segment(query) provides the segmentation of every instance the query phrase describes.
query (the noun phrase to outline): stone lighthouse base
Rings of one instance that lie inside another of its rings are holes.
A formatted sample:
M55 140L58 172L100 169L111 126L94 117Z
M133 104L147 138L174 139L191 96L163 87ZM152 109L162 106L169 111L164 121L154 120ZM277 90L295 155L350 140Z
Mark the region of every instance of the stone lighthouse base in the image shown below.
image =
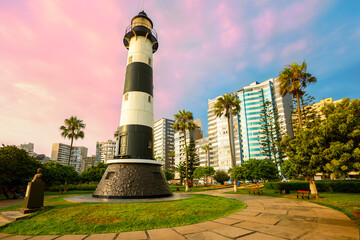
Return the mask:
M167 197L173 195L161 169L161 166L154 160L144 160L140 163L142 161L132 160L121 160L115 159L116 163L109 164L101 180L92 196L97 198L120 199L128 199L151 198ZM148 163L153 162L155 163Z

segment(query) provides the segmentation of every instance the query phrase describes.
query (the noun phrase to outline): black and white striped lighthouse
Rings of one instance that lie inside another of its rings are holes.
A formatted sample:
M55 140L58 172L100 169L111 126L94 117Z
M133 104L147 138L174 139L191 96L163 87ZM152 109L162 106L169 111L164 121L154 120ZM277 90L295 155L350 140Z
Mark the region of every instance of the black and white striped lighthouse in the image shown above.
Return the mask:
M128 51L127 65L122 102L122 106L115 158L107 161L108 167L93 195L94 197L109 198L139 198L162 197L173 195L167 183L161 170L161 163L155 160L153 154L153 125L154 121L153 110L153 54L157 51L158 47L157 34L153 28L153 24L151 20L143 10L132 19L131 23L126 30L123 42Z

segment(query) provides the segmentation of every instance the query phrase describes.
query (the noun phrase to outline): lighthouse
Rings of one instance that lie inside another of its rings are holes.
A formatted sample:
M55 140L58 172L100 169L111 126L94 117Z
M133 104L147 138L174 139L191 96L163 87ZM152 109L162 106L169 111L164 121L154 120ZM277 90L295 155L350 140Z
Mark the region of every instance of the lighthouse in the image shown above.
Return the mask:
M131 23L126 29L123 42L128 51L126 72L122 100L122 105L116 151L114 159L107 161L108 167L92 197L107 198L145 198L164 197L171 196L172 193L161 169L162 164L154 159L153 150L153 125L154 121L153 110L153 54L158 50L158 45L157 34L153 28L153 24L151 20L144 11L132 18Z

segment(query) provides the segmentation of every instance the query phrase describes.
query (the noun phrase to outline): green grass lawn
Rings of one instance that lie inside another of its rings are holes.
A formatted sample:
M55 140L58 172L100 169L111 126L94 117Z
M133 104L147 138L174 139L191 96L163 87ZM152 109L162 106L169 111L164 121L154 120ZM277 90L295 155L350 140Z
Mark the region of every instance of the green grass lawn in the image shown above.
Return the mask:
M279 197L293 199L301 201L310 201L310 202L329 207L344 213L354 221L358 224L360 229L360 219L354 216L353 211L360 211L360 194L350 193L326 193L320 192L319 194L320 198L318 199L315 198L315 195L310 195L310 200L304 199L298 199L295 195L297 191L292 191L288 194L282 195L278 193L274 193L274 190L262 188L264 197L265 196ZM240 189L237 194L249 194L248 189ZM234 192L226 192L230 193L234 194Z
M221 218L239 211L247 206L244 203L236 200L218 197L203 195L195 195L193 197L177 201L146 203L122 203L114 204L84 203L65 202L64 197L59 197L49 198L45 200L45 205L47 209L36 213L28 218L19 220L0 227L0 232L3 233L27 235L48 235L82 234L105 233L144 230L159 228L165 228L186 225ZM20 205L2 209L7 211L19 209Z

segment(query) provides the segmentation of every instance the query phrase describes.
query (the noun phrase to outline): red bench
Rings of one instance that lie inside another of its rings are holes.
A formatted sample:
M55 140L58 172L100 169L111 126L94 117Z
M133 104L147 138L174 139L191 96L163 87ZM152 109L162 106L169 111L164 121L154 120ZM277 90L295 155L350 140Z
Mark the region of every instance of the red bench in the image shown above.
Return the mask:
M305 198L309 199L310 193L310 191L298 190L296 195L298 199L300 196L303 200Z

